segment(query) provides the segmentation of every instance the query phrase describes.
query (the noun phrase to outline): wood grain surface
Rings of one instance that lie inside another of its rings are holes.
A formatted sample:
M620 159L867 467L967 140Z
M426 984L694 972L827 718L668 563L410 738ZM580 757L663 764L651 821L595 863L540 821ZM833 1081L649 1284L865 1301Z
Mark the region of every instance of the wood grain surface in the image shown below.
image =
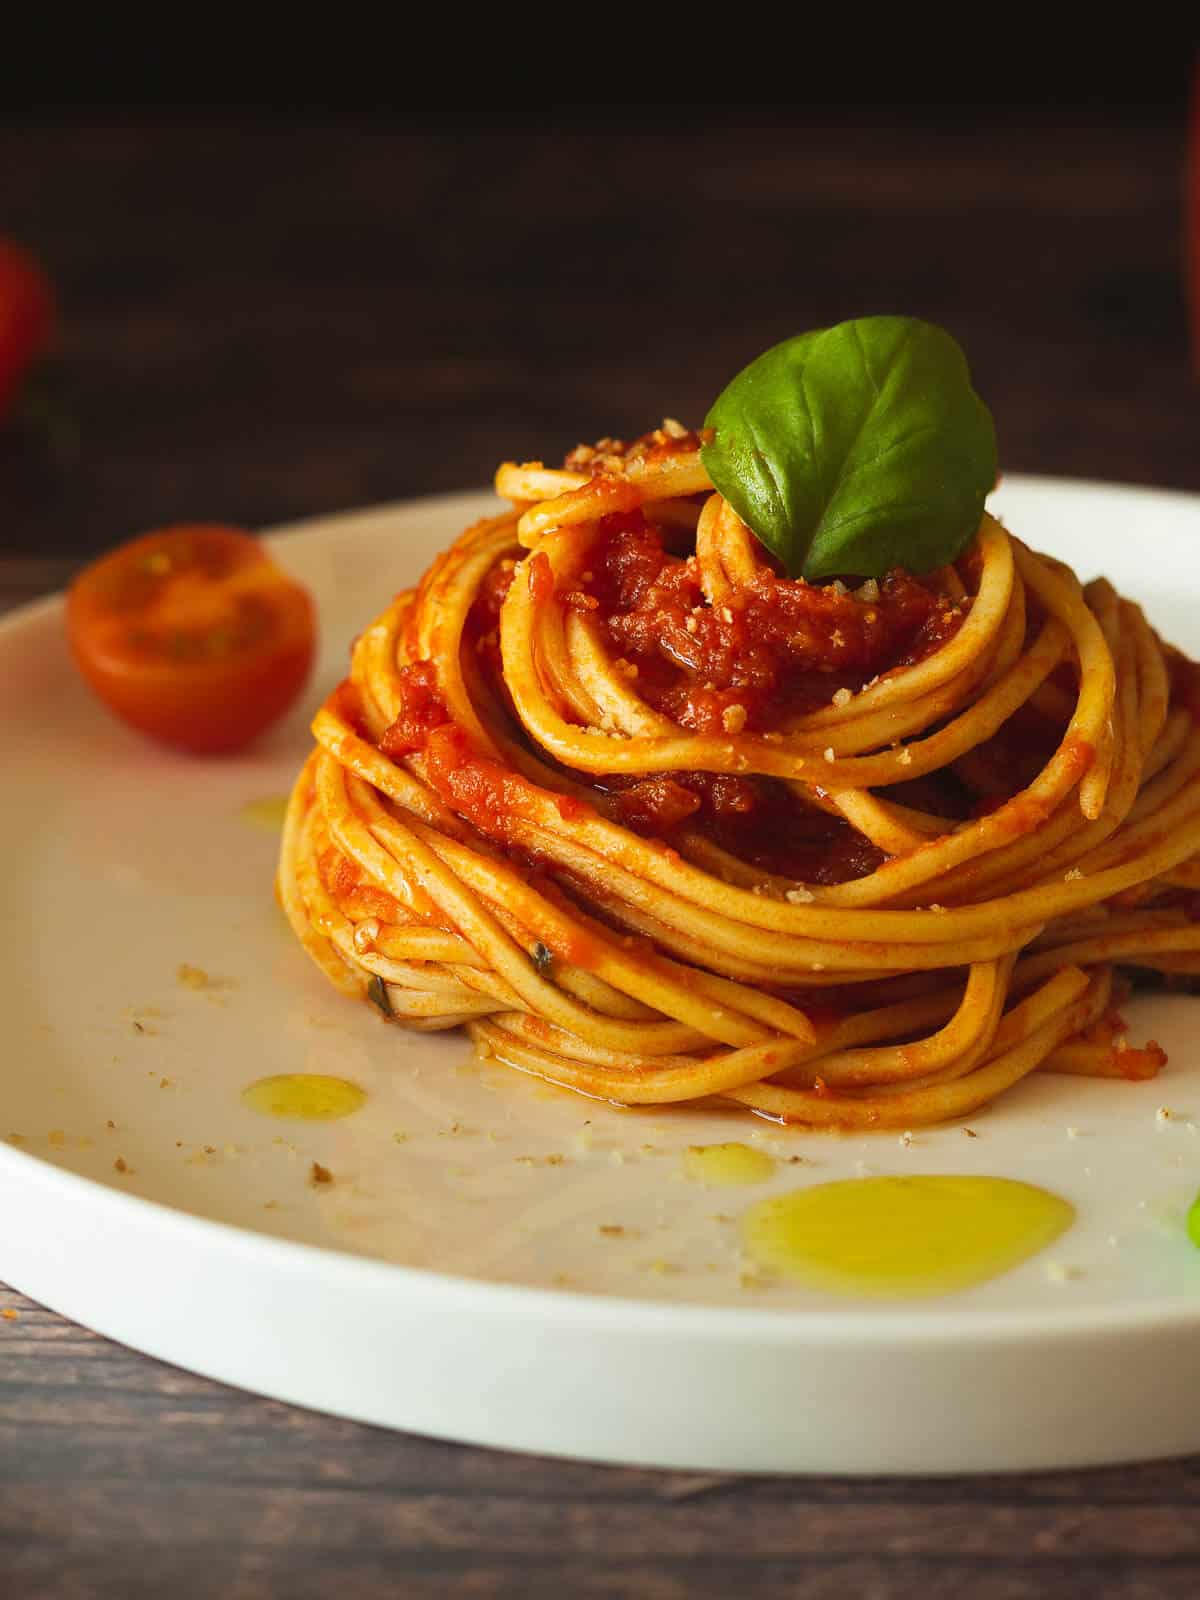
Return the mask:
M52 440L19 426L0 431L0 608L60 586L83 558L128 535L169 521L222 518L253 526L484 482L502 456L553 458L580 438L639 431L669 413L694 422L736 366L792 331L867 311L903 309L943 322L962 340L997 419L1005 468L1200 489L1200 385L1189 368L1181 272L1182 114L1144 112L1117 125L1060 110L1055 116L873 119L627 126L618 119L533 130L299 123L11 124L0 132L0 226L42 255L61 295L60 403L70 418ZM1200 1595L1200 1461L1032 1476L936 1480L749 1479L623 1470L509 1455L380 1432L233 1392L126 1351L0 1288L0 1595L32 1600L490 1596L788 1597L792 1599L1152 1600Z

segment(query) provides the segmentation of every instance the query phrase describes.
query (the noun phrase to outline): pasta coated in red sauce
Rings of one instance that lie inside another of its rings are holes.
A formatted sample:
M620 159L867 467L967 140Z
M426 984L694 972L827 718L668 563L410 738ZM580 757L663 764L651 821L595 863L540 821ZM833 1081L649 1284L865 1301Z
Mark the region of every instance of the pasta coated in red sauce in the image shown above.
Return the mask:
M608 441L579 450L565 477L533 462L502 466L496 484L514 511L476 523L361 636L348 688L329 699L314 723L317 746L297 783L280 856L280 897L304 948L341 989L388 1001L387 1018L424 1030L465 1026L485 1055L599 1098L632 1104L721 1101L814 1128L907 1129L968 1115L1036 1069L1112 1079L1152 1077L1164 1063L1159 1047L1130 1044L1113 987L1121 963L1185 983L1200 967L1195 919L1200 812L1194 671L1156 637L1136 606L1029 549L985 512L971 546L950 568L812 584L788 578L710 482L694 436L667 422L641 455Z
M606 516L589 570L564 603L602 621L627 675L647 704L696 732L769 731L828 702L840 688L853 692L873 677L912 665L954 635L970 602L956 603L933 584L898 570L853 592L843 584L810 585L762 567L721 606L711 608L703 597L697 560L670 552L661 529L638 511ZM605 778L591 785L598 811L644 835L670 841L679 829L695 825L721 847L769 872L820 884L840 883L876 870L884 855L842 820L806 805L778 780L684 771L635 779ZM440 794L483 832L501 840L514 793L478 758L462 730L445 728L450 716L438 695L433 664L415 661L399 672L400 709L379 744L393 758L426 750L428 777ZM499 616L517 564L506 557L491 570L476 596L468 624L468 644L502 702L506 702L498 643ZM531 576L540 597L548 599L552 578L544 556ZM964 814L959 796L938 797L947 816ZM555 797L573 815L585 808Z
M899 568L852 591L840 583L814 585L786 578L763 565L720 606L708 606L702 592L699 564L694 556L677 556L664 547L662 531L638 512L606 517L582 587L566 597L568 603L601 619L620 662L645 701L689 730L710 733L770 730L828 703L838 688L858 689L873 676L913 664L951 638L964 620L964 606Z

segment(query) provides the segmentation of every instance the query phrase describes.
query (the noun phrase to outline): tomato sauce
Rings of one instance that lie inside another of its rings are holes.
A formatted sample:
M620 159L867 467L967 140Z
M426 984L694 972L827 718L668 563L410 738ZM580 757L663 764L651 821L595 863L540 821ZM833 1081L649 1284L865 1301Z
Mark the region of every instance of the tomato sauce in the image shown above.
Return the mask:
M471 609L468 627L468 631L480 635L498 627L501 608L513 581L516 565L513 558L504 558L492 567L480 586Z
M381 737L379 746L383 753L393 758L423 750L433 730L449 722L449 712L438 690L436 666L430 661L419 661L400 668L399 681L400 711Z
M335 847L331 846L322 852L318 862L321 877L332 898L348 910L351 906L359 915L376 917L382 921L393 922L400 920L401 910L395 898L370 882L360 868L346 857Z
M425 776L432 787L446 803L483 833L503 839L507 835L506 820L514 816L540 823L544 803L549 800L564 822L577 821L590 810L582 801L539 787L502 764L486 756L473 747L466 731L443 716L442 722L431 729L424 741Z
M1155 1078L1167 1063L1167 1055L1157 1041L1151 1039L1144 1047L1138 1048L1127 1046L1122 1049L1115 1046L1109 1052L1110 1062L1127 1081L1140 1082Z
M689 730L732 737L744 731L771 731L789 718L828 704L838 688L854 691L877 675L912 665L954 635L965 611L935 587L898 570L854 593L841 584L813 585L781 576L766 557L750 583L736 589L725 606L709 607L704 599L696 557L671 553L666 534L638 510L609 515L578 586L561 599L601 622L617 664L648 703ZM819 884L836 884L875 871L885 857L846 823L805 804L782 782L768 778L694 771L599 779L592 785L598 812L672 848L680 832L694 827L735 856L773 874ZM474 750L439 698L433 663L416 661L399 672L400 711L379 744L393 759L423 751L426 778L446 803L485 834L513 850L505 820L552 799L564 821L575 821L589 809L581 802L548 793ZM499 617L517 565L506 557L484 579L469 615L465 641L506 704L499 652ZM535 601L546 601L553 580L544 558L533 557L527 574ZM936 809L957 817L967 810L958 794L938 797Z
M709 734L772 730L791 717L828 704L839 687L857 691L873 677L914 664L952 637L963 621L963 609L935 588L898 569L851 592L841 583L815 585L783 577L764 563L749 583L735 588L726 604L711 608L704 600L697 557L672 555L664 546L662 532L638 512L607 516L580 593L566 599L602 619L612 650L647 702L688 729Z
M767 779L755 779L748 782L754 792L753 803L741 810L716 810L706 831L720 847L772 874L820 886L831 886L867 875L881 866L886 856L843 819L807 807L781 783Z
M995 813L1007 804L1013 807L1061 747L1071 782L1082 778L1096 759L1091 743L1072 733L1065 738L1062 724L1048 717L1031 704L1020 706L992 738L974 746L971 753L972 781L976 789L969 811L974 817ZM1031 801L1023 817L1014 809L1005 814L1015 833L1025 832L1045 819L1045 811Z
M837 884L873 872L886 858L839 817L831 816L805 805L782 782L766 778L695 772L679 772L632 780L609 777L598 786L615 818L642 835L668 839L679 826L692 826L730 853L773 874L821 885Z

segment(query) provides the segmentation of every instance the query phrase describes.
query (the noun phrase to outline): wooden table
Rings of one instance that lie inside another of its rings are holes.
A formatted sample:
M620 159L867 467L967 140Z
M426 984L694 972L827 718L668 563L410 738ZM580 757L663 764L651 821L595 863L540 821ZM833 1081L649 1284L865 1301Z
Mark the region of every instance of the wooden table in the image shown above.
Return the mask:
M10 128L0 135L0 223L46 260L63 298L62 358L79 432L78 456L54 459L22 432L0 434L0 605L59 585L83 558L128 534L174 520L219 518L254 525L483 482L502 456L552 458L580 438L640 431L667 413L692 421L741 362L793 331L869 310L907 310L943 322L961 339L996 416L1006 468L1200 489L1200 387L1188 367L1179 263L1183 112L1176 106L1104 128L1083 115L838 120L812 125L619 126L457 133L341 123ZM1142 1600L1200 1594L1200 1461L1012 1478L935 1481L743 1479L619 1470L517 1457L377 1432L242 1395L141 1358L0 1290L0 1433L0 1592L34 1600L433 1596L816 1597Z

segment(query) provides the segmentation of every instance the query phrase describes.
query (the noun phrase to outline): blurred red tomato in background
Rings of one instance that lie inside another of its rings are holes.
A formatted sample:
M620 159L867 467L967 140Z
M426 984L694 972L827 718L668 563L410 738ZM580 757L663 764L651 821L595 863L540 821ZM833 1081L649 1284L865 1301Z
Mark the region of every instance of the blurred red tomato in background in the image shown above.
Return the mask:
M1196 374L1200 378L1200 56L1198 56L1193 71L1193 81L1189 146L1185 183L1185 260L1184 264L1187 305L1191 331L1193 364Z
M30 369L45 352L52 340L56 318L54 297L46 276L31 254L13 241L0 240L0 422L10 415L22 384Z

